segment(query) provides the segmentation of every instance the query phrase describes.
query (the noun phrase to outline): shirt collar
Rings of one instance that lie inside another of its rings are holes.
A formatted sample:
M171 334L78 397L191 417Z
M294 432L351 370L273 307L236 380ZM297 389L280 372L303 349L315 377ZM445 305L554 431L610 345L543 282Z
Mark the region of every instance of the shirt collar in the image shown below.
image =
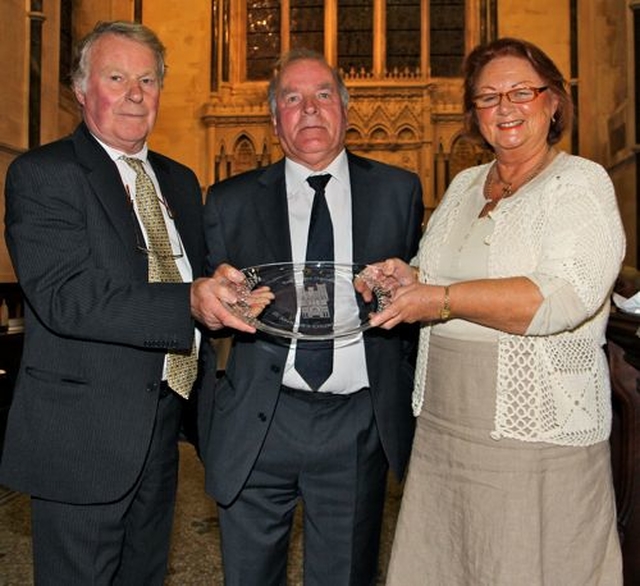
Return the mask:
M148 147L147 142L139 152L131 154L120 151L108 145L92 134L92 135L97 141L104 149L112 160L116 161L117 160L124 156L125 157L136 158L146 162L148 154Z
M325 169L319 170L312 170L299 163L295 162L288 158L285 159L285 173L287 184L293 191L297 191L297 189L305 183L307 178L311 175L318 175L328 173L340 182L348 185L349 178L348 169L348 157L344 148Z

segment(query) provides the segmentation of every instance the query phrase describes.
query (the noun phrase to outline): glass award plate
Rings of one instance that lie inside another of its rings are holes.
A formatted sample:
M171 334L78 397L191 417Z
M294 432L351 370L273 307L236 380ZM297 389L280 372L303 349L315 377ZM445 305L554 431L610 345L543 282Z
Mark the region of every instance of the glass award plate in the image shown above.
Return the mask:
M241 269L246 278L245 284L237 286L238 302L228 306L232 312L257 329L270 334L287 338L323 340L350 337L369 329L369 314L381 311L389 304L392 292L384 287L377 269L368 265L348 264L339 264L331 262L308 262L304 263L277 263L254 266ZM263 286L269 287L275 298L258 316L252 315L248 301L251 290ZM354 287L355 278L363 279L373 294L371 301L366 301Z

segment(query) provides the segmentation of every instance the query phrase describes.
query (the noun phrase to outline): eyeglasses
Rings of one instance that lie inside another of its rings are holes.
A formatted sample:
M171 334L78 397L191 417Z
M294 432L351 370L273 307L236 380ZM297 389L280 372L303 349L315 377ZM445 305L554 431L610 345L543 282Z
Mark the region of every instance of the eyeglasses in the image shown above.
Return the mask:
M481 94L473 98L472 103L476 109L485 109L497 106L501 103L503 97L506 97L511 103L518 104L528 103L536 99L542 93L548 89L548 86L540 87L527 87L517 88L506 92Z
M145 241L141 224L139 219L135 211L133 200L129 191L129 187L125 185L126 193L132 219L134 226L134 230L136 238L136 250L141 253L148 256L152 256L158 259L166 259L170 258L177 259L184 257L184 252L180 237L177 241L179 249L178 253L173 250L171 254L161 253L148 248ZM159 204L165 208L169 217L174 220L174 214L166 201L162 198L158 198Z
M177 242L179 248L179 252L173 251L170 253L160 253L147 247L143 236L139 221L138 220L134 212L134 220L136 223L135 229L136 237L136 247L137 251L147 256L152 256L158 259L167 259L171 258L175 260L184 257L184 252L180 238Z

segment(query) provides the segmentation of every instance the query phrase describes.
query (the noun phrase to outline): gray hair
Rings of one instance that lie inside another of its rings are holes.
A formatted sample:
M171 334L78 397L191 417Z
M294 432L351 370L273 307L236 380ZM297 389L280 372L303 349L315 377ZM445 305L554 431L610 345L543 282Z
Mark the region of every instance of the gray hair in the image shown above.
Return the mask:
M331 70L334 79L339 92L341 101L345 109L348 107L349 99L349 92L339 72L336 68L329 65L325 57L321 53L311 50L303 48L298 48L290 51L280 57L276 64L273 75L268 86L268 102L271 115L275 117L277 108L277 94L279 87L282 73L291 63L301 60L314 60L321 63Z
M156 72L161 88L166 71L165 57L166 49L156 34L149 28L139 23L124 21L107 21L97 23L93 30L78 42L74 49L74 56L71 77L72 86L77 89L84 90L89 72L89 56L94 43L103 36L109 34L121 36L144 45L154 52L157 64Z

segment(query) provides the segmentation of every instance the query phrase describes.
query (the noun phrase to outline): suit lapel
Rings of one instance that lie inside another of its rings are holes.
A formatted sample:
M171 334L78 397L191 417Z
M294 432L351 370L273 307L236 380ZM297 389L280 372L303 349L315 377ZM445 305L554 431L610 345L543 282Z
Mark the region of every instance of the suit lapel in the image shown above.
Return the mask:
M378 189L375 180L371 171L372 167L369 161L356 156L348 152L349 170L351 187L352 209L352 215L353 263L360 263L372 262L369 256L371 238L380 238L380 231L384 228L378 225L378 217L381 212L375 208L375 195Z
M200 239L195 227L189 220L186 207L188 203L181 194L180 186L176 185L170 170L164 161L150 151L148 156L159 184L162 194L172 212L174 222L191 265L194 275L200 274L200 264L203 251L199 251L198 243Z
M255 215L258 223L258 229L264 232L264 240L257 239L259 245L268 247L272 262L290 262L292 258L285 176L284 171L284 158L265 170L258 182L261 193L253 199ZM251 222L251 218L247 218L247 222Z
M81 124L72 136L72 140L78 160L85 170L87 179L97 199L101 204L126 250L131 251L130 257L133 264L146 275L147 266L146 257L136 252L137 246L133 209L116 166L104 150L92 136L84 124Z

